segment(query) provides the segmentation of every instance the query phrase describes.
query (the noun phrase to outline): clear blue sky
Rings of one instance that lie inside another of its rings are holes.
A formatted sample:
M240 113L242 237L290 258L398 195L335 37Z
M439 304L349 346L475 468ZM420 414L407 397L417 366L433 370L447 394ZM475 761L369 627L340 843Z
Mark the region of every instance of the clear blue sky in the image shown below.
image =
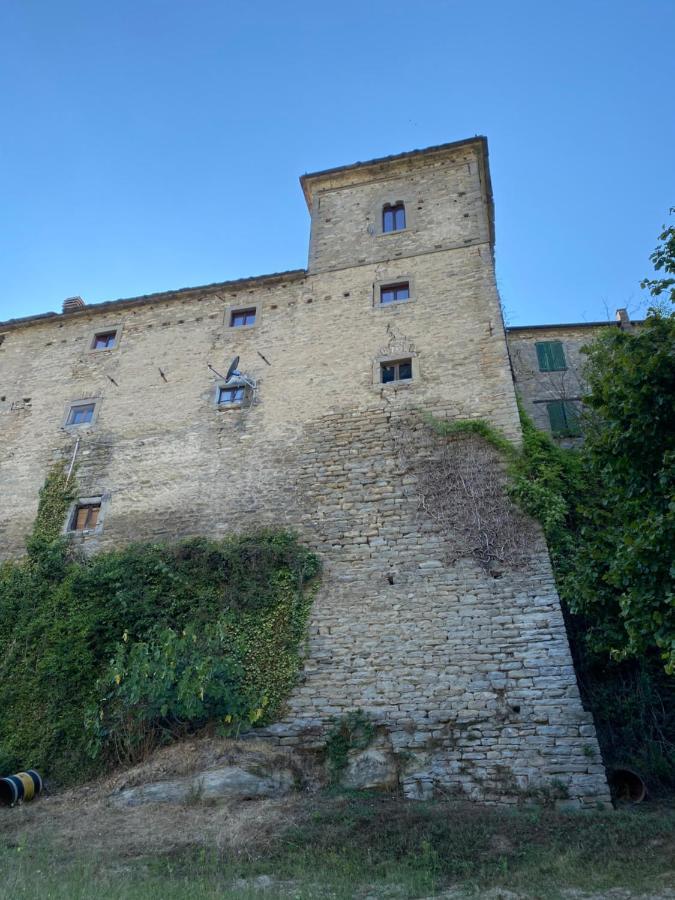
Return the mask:
M93 302L295 268L306 265L309 219L297 178L302 173L482 134L488 136L496 210L497 272L503 299L513 323L605 319L606 309L640 302L639 280L650 273L648 256L675 200L675 1L594 2L402 0L345 0L341 3L213 0L5 0L0 5L0 319L59 309L64 297L78 294Z

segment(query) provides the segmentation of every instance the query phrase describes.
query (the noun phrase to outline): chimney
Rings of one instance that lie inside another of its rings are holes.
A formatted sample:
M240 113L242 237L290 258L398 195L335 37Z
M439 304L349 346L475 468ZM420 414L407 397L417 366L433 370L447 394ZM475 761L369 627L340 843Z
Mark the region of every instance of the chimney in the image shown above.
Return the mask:
M69 313L85 307L86 304L82 298L78 296L74 296L65 299L63 303L62 310L63 313Z
M616 310L615 317L620 328L622 328L630 326L630 318L626 308L620 308Z

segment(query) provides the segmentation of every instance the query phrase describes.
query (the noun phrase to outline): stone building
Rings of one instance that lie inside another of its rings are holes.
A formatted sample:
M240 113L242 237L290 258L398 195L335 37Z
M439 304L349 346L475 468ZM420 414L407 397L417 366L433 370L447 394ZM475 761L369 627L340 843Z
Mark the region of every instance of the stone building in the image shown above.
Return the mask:
M608 328L632 329L641 325L640 321L631 322L626 309L618 309L614 323L610 321L528 326L510 326L505 329L516 390L522 399L525 410L538 428L549 433L562 444L574 446L579 443L579 417L584 389L583 370L584 359L581 349Z
M319 552L324 564L323 585L314 604L306 668L283 720L268 731L288 745L319 740L331 718L361 707L380 725L380 754L397 761L407 796L429 796L435 789L492 801L550 792L580 806L608 799L592 718L582 707L544 538L535 530L527 565L491 573L471 558L448 558L445 532L420 507L415 466L402 462L399 435L419 428L419 415L487 419L510 440L520 440L520 426L493 265L494 225L486 140L473 139L306 175L300 180L312 219L308 268L93 305L71 297L62 311L0 324L1 553L7 558L21 553L47 469L55 460L76 461L79 497L63 527L90 552L140 539L166 540L197 533L217 537L235 529L270 524L293 527ZM225 382L230 361L239 356L238 375Z

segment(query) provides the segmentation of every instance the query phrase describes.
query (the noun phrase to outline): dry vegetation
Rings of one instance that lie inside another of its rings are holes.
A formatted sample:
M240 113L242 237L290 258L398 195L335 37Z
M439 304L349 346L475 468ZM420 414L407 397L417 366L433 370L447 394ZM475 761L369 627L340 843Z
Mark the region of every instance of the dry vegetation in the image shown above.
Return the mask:
M563 814L533 807L511 810L447 801L414 803L393 795L300 792L283 799L229 803L195 800L182 804L154 804L122 809L109 805L109 791L135 784L187 775L218 764L239 762L242 757L268 765L277 752L258 742L242 744L204 737L167 748L129 771L12 809L0 808L0 898L135 898L252 897L264 892L265 897L403 898L418 897L566 898L572 900L646 896L675 899L675 810L647 804L614 812Z
M397 446L404 471L416 476L412 489L420 509L438 525L444 535L448 559L451 563L462 557L472 557L486 569L495 573L505 568L514 569L526 563L532 551L533 541L540 530L533 519L523 513L508 495L506 466L503 454L479 434L463 433L440 436L424 421L400 427L397 436Z

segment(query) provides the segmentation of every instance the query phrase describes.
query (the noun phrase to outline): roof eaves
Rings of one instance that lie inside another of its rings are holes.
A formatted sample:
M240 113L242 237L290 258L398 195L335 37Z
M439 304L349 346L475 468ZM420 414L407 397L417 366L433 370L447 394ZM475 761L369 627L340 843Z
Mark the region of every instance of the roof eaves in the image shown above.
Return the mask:
M487 137L480 135L474 137L406 152L340 166L305 174L300 177L300 182L309 209L311 210L311 194L309 190L309 182L315 179L333 176L348 171L362 169L369 167L396 162L411 158L430 156L478 143L482 145L484 158L487 158Z
M0 323L0 329L19 327L57 318L62 319L69 319L85 315L92 312L103 312L113 308L117 309L180 298L187 294L218 290L239 290L250 285L280 282L286 280L297 280L306 276L308 272L304 269L298 269L258 276L252 276L230 281L218 282L192 287L188 287L129 298L124 298L92 304L64 313L49 312L26 317L11 319Z
M557 329L582 328L615 327L621 327L621 322L612 320L603 320L605 321L585 322L559 323L529 325L509 326L505 326L506 333L518 331ZM636 320L630 320L629 326L639 325L643 325L645 320Z

